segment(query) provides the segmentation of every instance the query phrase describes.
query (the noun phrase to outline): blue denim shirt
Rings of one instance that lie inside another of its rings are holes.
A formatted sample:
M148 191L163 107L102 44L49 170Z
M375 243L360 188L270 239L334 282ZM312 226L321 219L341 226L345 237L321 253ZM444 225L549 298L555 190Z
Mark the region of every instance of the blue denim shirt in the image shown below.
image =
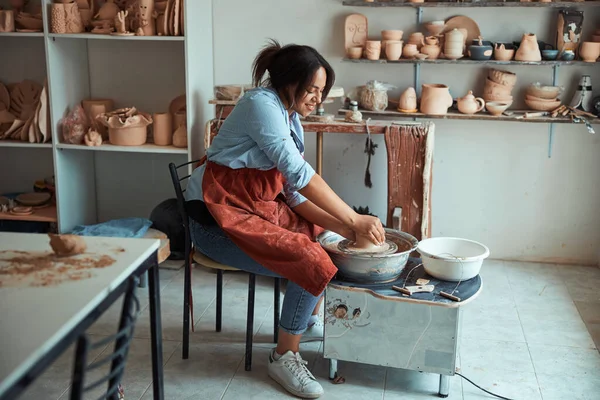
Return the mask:
M234 169L247 168L266 170L277 168L285 178L284 193L288 205L293 208L307 199L297 192L306 186L316 172L304 158L304 133L298 114L294 111L290 116L275 90L260 87L250 90L240 99L222 125L207 151L207 159L218 164ZM189 180L186 192L186 200L203 200L202 182L205 164L193 171Z

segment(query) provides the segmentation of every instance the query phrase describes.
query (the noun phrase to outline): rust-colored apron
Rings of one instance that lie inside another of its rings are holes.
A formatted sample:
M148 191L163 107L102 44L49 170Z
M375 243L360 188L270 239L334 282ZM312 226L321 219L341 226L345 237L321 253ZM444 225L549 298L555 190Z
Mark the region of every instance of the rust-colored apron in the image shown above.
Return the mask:
M336 273L337 269L326 252L314 238L324 229L307 221L291 209L279 195L283 189L284 177L276 168L265 171L247 168L233 169L207 161L202 186L204 200L208 209L219 225L235 244L253 259L266 268L294 282L315 296L319 296Z

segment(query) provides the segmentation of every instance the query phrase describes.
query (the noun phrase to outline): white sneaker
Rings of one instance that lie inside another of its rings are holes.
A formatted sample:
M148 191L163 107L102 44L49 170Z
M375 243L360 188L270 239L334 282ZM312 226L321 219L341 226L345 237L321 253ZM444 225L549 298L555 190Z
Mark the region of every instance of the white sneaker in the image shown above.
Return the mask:
M323 341L324 331L324 325L323 321L320 317L317 322L310 327L304 332L300 341L302 343L312 342L317 341Z
M298 397L303 398L315 399L320 397L324 392L322 387L306 366L308 362L303 360L299 353L295 353L288 351L277 360L273 357L275 350L272 350L269 356L268 375L289 392Z

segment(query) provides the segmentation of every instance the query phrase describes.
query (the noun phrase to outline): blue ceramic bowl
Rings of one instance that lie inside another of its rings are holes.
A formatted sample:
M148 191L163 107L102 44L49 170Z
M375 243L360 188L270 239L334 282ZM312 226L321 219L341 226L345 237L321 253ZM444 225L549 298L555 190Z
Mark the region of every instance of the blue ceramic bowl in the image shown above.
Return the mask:
M563 61L570 61L574 60L575 57L574 53L570 53L564 52L561 57Z
M542 50L541 52L544 60L555 60L557 57L559 53L559 50Z

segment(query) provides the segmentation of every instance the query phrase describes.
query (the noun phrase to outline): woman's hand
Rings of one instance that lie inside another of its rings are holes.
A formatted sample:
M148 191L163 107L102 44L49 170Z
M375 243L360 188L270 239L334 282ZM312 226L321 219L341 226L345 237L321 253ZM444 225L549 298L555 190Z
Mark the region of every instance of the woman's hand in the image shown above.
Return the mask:
M362 215L358 214L355 218L353 226L350 227L355 233L357 235L363 236L369 238L374 244L379 245L383 244L385 241L385 232L383 228L382 224L379 218L367 215Z

